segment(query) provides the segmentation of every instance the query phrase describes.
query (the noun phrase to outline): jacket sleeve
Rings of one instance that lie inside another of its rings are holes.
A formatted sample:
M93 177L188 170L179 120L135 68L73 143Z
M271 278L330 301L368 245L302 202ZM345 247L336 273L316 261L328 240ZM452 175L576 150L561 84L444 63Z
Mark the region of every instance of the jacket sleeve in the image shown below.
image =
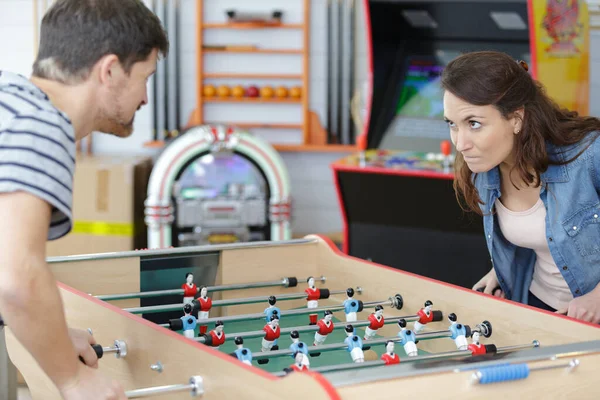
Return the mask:
M592 156L594 168L594 181L595 187L600 199L600 132L599 132L593 143L591 147L593 152Z

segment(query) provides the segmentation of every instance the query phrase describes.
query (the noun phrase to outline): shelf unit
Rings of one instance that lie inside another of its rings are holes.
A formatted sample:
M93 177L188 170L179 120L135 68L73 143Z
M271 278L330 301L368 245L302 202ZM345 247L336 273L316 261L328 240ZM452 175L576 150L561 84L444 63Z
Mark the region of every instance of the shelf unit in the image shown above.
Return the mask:
M356 146L348 146L327 144L327 134L321 125L318 116L309 109L309 64L310 0L295 0L303 2L303 23L222 23L204 22L204 0L196 0L196 47L197 67L196 106L188 121L188 126L210 123L215 123L205 116L204 105L210 103L263 103L268 107L276 107L275 104L300 104L302 116L300 124L268 123L233 123L229 121L222 121L218 122L245 129L287 129L302 130L302 144L272 144L278 151L356 151ZM222 73L204 71L204 55L217 53L280 54L301 54L302 74ZM301 30L303 34L303 45L301 49L264 49L251 46L207 46L204 42L204 32L209 29L227 29L243 31L262 29L280 29ZM204 90L205 80L210 79L231 79L292 80L300 80L301 94L300 98L224 97L205 97Z

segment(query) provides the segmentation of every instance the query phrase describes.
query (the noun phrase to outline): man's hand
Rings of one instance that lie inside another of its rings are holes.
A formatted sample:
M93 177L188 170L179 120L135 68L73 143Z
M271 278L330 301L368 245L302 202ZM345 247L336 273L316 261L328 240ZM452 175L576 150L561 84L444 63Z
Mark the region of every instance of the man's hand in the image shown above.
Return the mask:
M78 329L69 328L69 335L70 337L76 352L77 352L78 356L82 357L86 365L92 368L98 368L98 358L96 353L91 346L97 343L94 338L90 333L90 332Z
M579 297L573 299L569 304L567 309L558 310L557 313L565 314L569 317L599 325L600 321L600 284L595 289L588 293Z

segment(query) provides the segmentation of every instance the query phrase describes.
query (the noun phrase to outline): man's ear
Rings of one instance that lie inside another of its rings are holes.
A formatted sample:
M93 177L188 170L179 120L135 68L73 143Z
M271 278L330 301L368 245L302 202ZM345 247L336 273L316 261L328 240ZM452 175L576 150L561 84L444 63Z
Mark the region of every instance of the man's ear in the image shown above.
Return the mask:
M103 57L99 60L97 64L98 68L98 77L100 84L103 84L111 86L114 85L116 79L118 78L120 66L119 60L117 56L113 54L110 54Z

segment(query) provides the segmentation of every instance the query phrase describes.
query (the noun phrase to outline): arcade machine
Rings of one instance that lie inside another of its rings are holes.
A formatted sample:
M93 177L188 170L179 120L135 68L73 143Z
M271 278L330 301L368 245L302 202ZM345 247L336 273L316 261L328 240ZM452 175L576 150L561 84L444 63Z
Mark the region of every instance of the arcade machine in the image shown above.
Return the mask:
M148 248L158 248L273 240L290 240L290 185L288 173L280 156L267 142L248 133L230 127L201 125L193 127L171 141L160 155L150 176L145 211L145 220L148 227Z
M358 140L359 151L332 164L344 225L343 251L347 254L469 288L492 268L484 237L481 217L463 211L458 204L453 188L452 151L448 129L443 119L442 93L438 81L444 65L463 52L485 50L502 51L527 62L534 77L543 76L544 81L556 78L556 73L575 75L573 87L548 86L549 93L565 105L586 112L587 98L579 88L587 88L587 17L584 2L546 0L442 1L365 0L371 90L363 134ZM558 80L563 85L570 79Z

